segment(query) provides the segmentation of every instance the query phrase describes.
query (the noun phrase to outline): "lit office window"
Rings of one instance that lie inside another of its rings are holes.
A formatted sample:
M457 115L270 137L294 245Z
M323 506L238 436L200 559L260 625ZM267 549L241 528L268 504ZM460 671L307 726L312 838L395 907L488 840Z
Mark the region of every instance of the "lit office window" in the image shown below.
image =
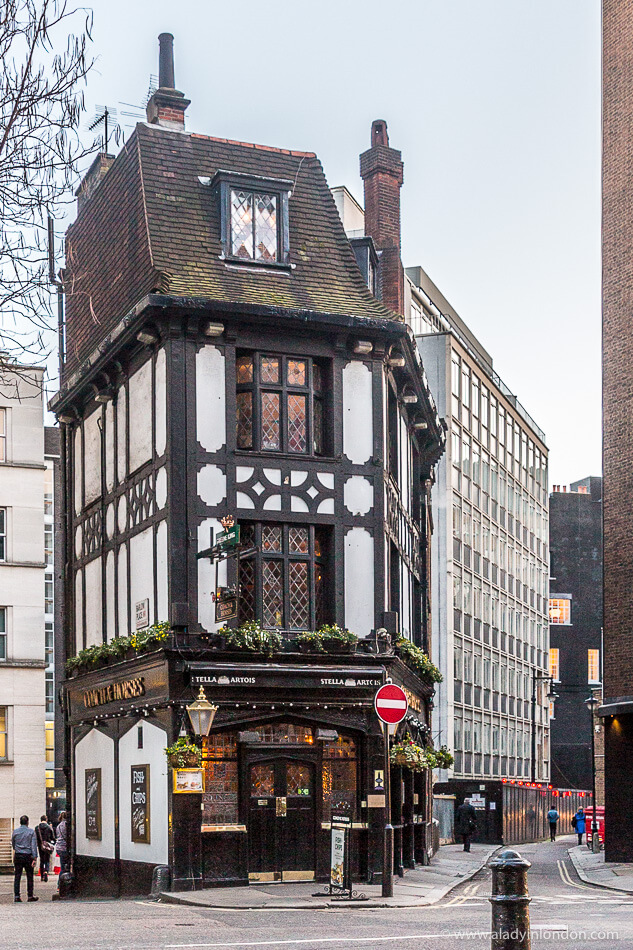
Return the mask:
M560 673L559 648L550 648L549 655L549 673L552 678L557 681L560 679Z
M2 706L0 709L0 761L8 759L8 743L7 739L8 723L8 710L6 706Z
M46 756L46 762L54 762L54 722L48 720L45 724Z
M588 683L600 683L600 651L597 649L588 649Z
M551 624L570 624L571 604L571 600L567 598L550 598L549 603L549 620Z

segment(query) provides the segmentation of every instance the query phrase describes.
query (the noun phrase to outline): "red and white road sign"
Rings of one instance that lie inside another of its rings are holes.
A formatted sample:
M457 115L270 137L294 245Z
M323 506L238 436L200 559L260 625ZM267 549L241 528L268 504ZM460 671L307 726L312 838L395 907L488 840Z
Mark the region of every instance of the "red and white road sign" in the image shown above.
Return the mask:
M380 719L384 722L390 724L394 724L398 723L405 717L408 707L408 703L406 695L402 689L398 686L393 684L386 684L379 689L375 696L375 709Z

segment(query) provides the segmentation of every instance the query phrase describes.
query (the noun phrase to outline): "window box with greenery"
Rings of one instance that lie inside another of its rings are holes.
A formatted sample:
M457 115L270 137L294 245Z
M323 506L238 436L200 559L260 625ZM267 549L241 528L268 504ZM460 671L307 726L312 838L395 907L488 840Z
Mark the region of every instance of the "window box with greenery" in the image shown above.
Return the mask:
M321 626L317 631L300 633L296 638L301 650L308 653L343 653L350 654L355 652L359 637L350 631L335 624Z
M227 650L234 650L264 654L270 656L280 651L282 647L282 636L275 631L263 629L258 621L247 621L237 628L222 627L217 633L223 638Z
M169 636L170 628L168 622L161 622L145 629L137 631L131 635L116 638L108 643L91 646L81 651L75 656L68 659L66 663L66 674L70 675L83 671L88 671L111 663L133 658L140 653L164 646Z
M444 678L439 670L432 662L424 651L405 638L401 637L396 640L395 648L397 654L409 668L413 670L421 679L434 683L440 683Z
M172 746L165 748L165 752L167 757L169 766L173 768L196 768L200 767L202 760L202 754L201 750L190 738L180 736Z

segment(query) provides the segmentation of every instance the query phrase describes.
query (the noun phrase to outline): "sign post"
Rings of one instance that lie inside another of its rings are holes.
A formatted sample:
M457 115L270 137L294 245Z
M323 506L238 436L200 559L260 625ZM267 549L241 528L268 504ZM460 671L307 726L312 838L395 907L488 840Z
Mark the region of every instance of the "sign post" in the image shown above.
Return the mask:
M393 838L394 830L391 824L391 794L389 737L391 727L395 727L407 715L408 703L406 695L402 689L389 681L377 691L374 702L377 715L383 724L383 731L385 739L385 771L384 776L385 798L385 825L383 855L382 897L393 897Z

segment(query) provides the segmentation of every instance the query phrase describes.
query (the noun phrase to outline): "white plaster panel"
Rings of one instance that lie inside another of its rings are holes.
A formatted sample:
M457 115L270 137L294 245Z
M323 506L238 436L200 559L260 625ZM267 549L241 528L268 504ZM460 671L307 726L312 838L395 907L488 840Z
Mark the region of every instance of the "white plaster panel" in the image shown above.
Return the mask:
M106 492L112 491L114 484L115 449L114 438L114 406L112 400L105 405L105 470Z
M266 478L271 484L279 486L281 485L281 469L264 468L263 473Z
M272 510L276 511L281 510L281 495L276 494L271 496L264 502L263 509L266 510Z
M121 859L143 863L166 864L168 860L168 772L166 756L163 751L167 744L167 734L163 729L141 719L119 740L119 834ZM148 843L136 843L131 840L131 773L134 765L149 765L149 789L150 839ZM138 748L138 726L143 729L143 749Z
M117 402L117 476L120 483L125 479L127 471L126 448L126 390L123 385L118 391Z
M352 476L345 481L344 490L344 502L346 507L352 514L362 516L368 513L372 509L374 502L374 493L373 486L370 480L361 476Z
M109 859L115 858L115 807L114 740L94 728L75 746L75 801L77 805L74 816L76 835L76 850L78 854L89 855ZM101 768L101 840L90 839L86 837L85 793L85 777L86 769Z
M82 557L82 546L83 530L82 525L78 525L75 530L75 554L78 559Z
M160 349L156 357L155 372L155 423L156 427L155 436L155 445L156 455L160 457L164 454L166 447L166 403L167 399L166 378L166 357L164 349Z
M80 513L82 506L82 474L83 470L82 451L82 436L81 427L75 428L74 441L74 506L75 514Z
M334 490L334 474L326 472L317 473L317 477L318 481L322 484L325 489Z
M203 502L209 506L215 506L221 503L226 497L226 477L225 473L219 466L213 465L206 465L198 472L197 479L197 485L198 495Z
M155 499L156 509L160 510L165 506L167 498L167 475L166 468L162 467L157 472L156 476Z
M150 527L131 538L129 543L130 559L130 601L133 618L136 603L149 598L149 617L150 625L156 621L154 614L154 567L153 544L153 529Z
M214 452L220 449L226 443L225 400L225 358L216 346L207 343L196 355L196 392L197 438L201 445L206 451Z
M117 517L118 529L121 534L126 530L127 504L127 500L125 495L121 495L118 500Z
M374 625L374 605L373 601L374 581L374 539L365 528L352 528L345 534L345 564L344 568L345 584L345 626L362 638L369 634Z
M75 576L75 639L76 653L80 652L83 648L83 595L82 570L78 569Z
M157 622L168 621L168 538L167 525L166 521L161 521L158 526L156 543L157 549L157 563L156 567L157 575L156 579L157 593Z
M411 638L411 593L410 589L411 583L411 576L405 564L401 560L401 604L400 631L402 635L409 639Z
M128 610L128 592L127 569L127 549L124 544L119 548L118 561L118 634L122 636L130 633Z
M236 507L244 509L254 509L254 503L250 497L250 496L243 492L238 491L236 494Z
M304 499L299 496L291 496L291 511L296 512L308 512L309 508L307 504Z
M114 551L109 551L106 558L106 589L105 593L106 601L106 634L108 642L115 638L116 634L115 621L115 587L114 570L115 566L114 557L115 559Z
M299 487L306 481L308 473L305 471L298 471L292 470L290 478L290 483L292 487Z
M215 606L211 597L215 591L215 568L208 558L203 558L198 561L198 622L208 632L215 632L222 624L215 623ZM210 528L213 528L215 537L223 529L218 519L212 518L204 520L198 528L198 552L209 547ZM221 587L227 584L227 561L219 563L218 572L218 583Z
M317 508L317 514L334 514L334 499L328 498L320 502Z
M236 483L242 483L248 481L254 473L254 468L246 466L236 466Z
M86 637L86 646L103 644L102 617L102 583L101 558L99 557L88 563L84 568L85 574Z
M352 361L343 368L343 450L348 459L355 464L361 464L367 462L373 453L372 375L368 367L360 361Z
M128 388L130 405L129 420L129 471L132 472L152 458L152 421L151 417L152 397L152 365L150 359L129 377Z
M115 512L114 501L107 505L106 514L106 534L109 541L113 539L115 531Z

